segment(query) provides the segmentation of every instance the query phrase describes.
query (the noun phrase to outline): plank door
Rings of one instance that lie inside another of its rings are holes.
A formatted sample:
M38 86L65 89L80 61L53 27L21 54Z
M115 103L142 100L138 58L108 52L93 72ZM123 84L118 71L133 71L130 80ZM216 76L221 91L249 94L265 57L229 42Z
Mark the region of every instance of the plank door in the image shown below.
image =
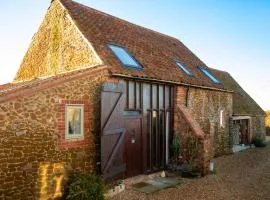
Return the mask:
M121 84L109 83L104 83L101 94L101 171L103 175L105 180L109 180L117 178L122 178L125 173L126 169L126 163L124 159L124 139L125 133L123 113L124 108L123 87Z
M141 174L143 172L142 169L143 164L142 155L142 118L139 116L134 116L130 117L126 116L125 121L126 134L125 135L125 150L126 170L126 176L129 177Z

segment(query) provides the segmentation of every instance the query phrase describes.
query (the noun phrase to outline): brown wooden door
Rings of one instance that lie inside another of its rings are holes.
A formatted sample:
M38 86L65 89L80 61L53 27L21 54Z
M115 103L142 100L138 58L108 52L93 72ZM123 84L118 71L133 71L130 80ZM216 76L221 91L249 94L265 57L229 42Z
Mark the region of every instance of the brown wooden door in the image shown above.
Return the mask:
M124 158L124 137L125 133L123 113L124 107L125 102L123 96L123 86L120 84L105 83L103 86L101 96L101 171L103 175L105 180L109 180L115 178L120 178L124 175L126 168L126 164Z
M142 157L142 119L139 115L138 117L126 117L125 120L125 126L126 130L125 137L125 150L126 170L126 176L128 177L137 175L142 173L143 160Z
M241 134L240 136L241 142L239 143L244 144L249 144L249 123L248 119L244 119L240 121L241 127L240 125L240 130Z

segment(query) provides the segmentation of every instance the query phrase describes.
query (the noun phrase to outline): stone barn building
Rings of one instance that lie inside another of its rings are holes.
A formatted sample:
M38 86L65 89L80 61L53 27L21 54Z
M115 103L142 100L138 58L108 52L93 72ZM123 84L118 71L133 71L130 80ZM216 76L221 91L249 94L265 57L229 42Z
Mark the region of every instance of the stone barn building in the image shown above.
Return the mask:
M195 166L200 168L203 174L207 173L209 162L213 157L230 153L234 144L249 144L253 136L261 137L265 136L264 114L260 108L228 73L210 68L177 39L136 25L85 6L70 0L53 0L41 25L34 37L13 82L0 87L0 199L54 199L62 196L64 186L70 174L75 172L98 173L102 174L105 180L109 180L133 176L144 173L149 173L165 169L173 157L172 143L176 136L180 137L182 153ZM233 140L240 130L242 136Z

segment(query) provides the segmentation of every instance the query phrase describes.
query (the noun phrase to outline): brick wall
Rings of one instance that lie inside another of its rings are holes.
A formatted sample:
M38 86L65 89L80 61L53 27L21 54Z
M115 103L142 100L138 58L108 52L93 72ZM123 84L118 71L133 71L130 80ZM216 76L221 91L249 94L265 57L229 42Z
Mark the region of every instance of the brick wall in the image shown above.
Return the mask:
M107 79L107 71L97 71L91 75L56 85L25 95L23 94L6 102L2 99L0 106L0 177L0 199L44 199L61 197L63 186L67 180L70 173L77 172L94 172L96 163L95 152L95 142L100 126L100 91L102 83ZM63 120L61 120L64 114L63 107L66 103L79 103L85 105L84 115L85 123L84 140L68 142L64 140Z
M232 93L227 93L218 91L204 90L193 88L189 90L188 107L191 111L198 122L201 126L204 132L214 138L213 146L214 148L214 152L215 156L222 155L230 152L229 137L229 118L232 114ZM220 126L220 111L223 110L223 126Z
M183 86L179 86L175 88L175 107L179 106L177 105L185 106L188 111L190 116L198 123L204 134L204 138L200 142L201 146L198 150L200 151L198 160L196 165L200 164L204 168L208 167L209 161L215 156L226 154L230 152L229 133L229 118L232 114L232 94L219 91L214 91L202 89L192 88L188 88ZM184 118L181 113L175 108L174 126L174 130L175 134L179 134L185 138L194 136L198 138L198 134L196 134L196 130L192 130L190 125ZM224 115L223 126L220 126L220 110L223 110Z
M252 116L251 121L251 138L253 137L257 137L263 139L265 139L266 133L265 120L265 116L261 115L257 115L259 116Z

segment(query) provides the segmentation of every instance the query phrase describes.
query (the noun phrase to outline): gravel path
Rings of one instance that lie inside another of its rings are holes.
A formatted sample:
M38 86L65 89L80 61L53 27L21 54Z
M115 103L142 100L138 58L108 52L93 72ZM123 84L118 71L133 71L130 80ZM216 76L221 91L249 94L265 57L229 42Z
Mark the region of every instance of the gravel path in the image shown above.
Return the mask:
M244 200L270 200L270 144L268 147L264 148L249 149L249 150L231 155L220 157L215 159L215 163L217 164L217 175L209 175L203 178L197 179L184 179L184 183L174 188L163 190L151 195L147 195L128 189L114 197L113 200L173 200L177 199L182 200Z

